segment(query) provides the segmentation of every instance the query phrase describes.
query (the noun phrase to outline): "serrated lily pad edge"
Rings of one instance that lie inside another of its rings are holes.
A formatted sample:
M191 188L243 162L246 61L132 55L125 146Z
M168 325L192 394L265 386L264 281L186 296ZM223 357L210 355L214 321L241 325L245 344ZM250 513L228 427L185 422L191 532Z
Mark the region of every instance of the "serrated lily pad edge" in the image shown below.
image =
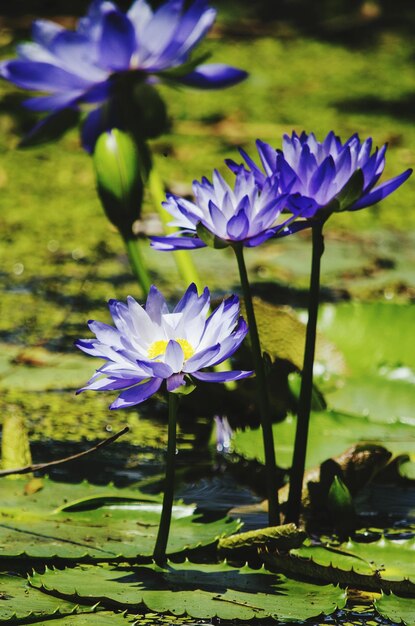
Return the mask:
M35 589L62 599L67 601L70 596L72 601L82 606L84 601L86 606L91 606L95 607L102 606L102 610L122 610L122 603L104 596L98 597L90 597L80 596L78 590L74 587L73 593L64 594L42 582L42 575L33 570L33 575L39 580L39 584L35 584L31 576L28 578L29 584ZM157 614L179 618L184 617L199 620L200 616L194 616L185 610L181 612L167 611L160 611L153 607L148 606L142 599L136 604L130 604L128 608L124 608L124 614L138 618L143 617L147 614ZM275 621L283 620L286 624L299 619L286 617L282 618L274 614L269 614L266 618L253 616L245 618L240 616L230 619L225 619L215 614L207 619L218 619L225 624L231 624L236 620L240 622L256 622L261 623L266 619L271 619ZM333 610L329 613L320 612L314 616L306 619L317 619L320 617L334 614L336 611L345 607L347 600L347 590L344 589L342 595L343 596L341 605L338 601L333 603ZM268 568L263 564L259 570L251 569L247 562L241 567L236 567L229 565L226 559L216 564L219 567L228 565L233 569L241 571L246 568L250 571L257 572L263 569L270 574L279 575ZM201 564L191 562L187 557L184 562L193 565L199 565ZM340 584L330 584L335 589L341 590ZM176 565L173 561L167 560L166 565ZM59 568L50 569L46 565L45 574L48 570L51 572ZM158 566L153 560L153 564ZM327 586L323 582L323 586Z
M373 591L391 592L397 595L401 594L415 597L415 583L407 578L397 581L383 579L378 571L372 575L360 574L354 571L353 567L349 570L343 570L332 565L328 566L323 565L316 562L310 557L302 557L291 554L270 553L264 552L261 555L266 565L272 570L282 572L288 576L299 577L304 577L309 580L329 583L343 585L350 587L366 589Z

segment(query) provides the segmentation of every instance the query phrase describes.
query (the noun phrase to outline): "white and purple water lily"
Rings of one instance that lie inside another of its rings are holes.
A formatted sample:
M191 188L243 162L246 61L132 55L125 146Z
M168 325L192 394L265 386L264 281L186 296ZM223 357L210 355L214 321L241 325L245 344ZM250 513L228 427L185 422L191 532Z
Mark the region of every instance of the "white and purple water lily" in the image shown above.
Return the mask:
M167 195L167 201L162 205L174 218L170 225L178 227L180 231L164 237L151 237L151 245L160 251L200 248L208 245L199 235L201 231L200 226L224 245L234 245L238 243L248 247L254 247L273 237L283 237L304 227L307 223L293 221L296 216L283 217L282 212L287 202L287 194L281 193L277 177L266 179L261 187L256 183L255 176L240 166L236 172L234 188L230 186L215 169L211 183L205 176L201 182L193 181L194 202L171 194Z
M111 405L111 409L125 408L141 403L158 391L165 380L168 392L175 391L189 380L209 382L225 382L241 379L252 375L251 371L202 372L201 370L218 364L229 358L238 348L248 332L248 328L240 313L239 299L235 296L227 297L209 316L210 294L207 287L199 297L196 286L192 283L171 313L162 294L152 285L144 308L130 296L125 303L111 299L109 307L115 326L91 320L88 324L96 339L81 339L76 342L77 347L88 354L101 358L106 361L79 392L86 390L102 391L124 389Z
M55 113L69 107L74 108L83 103L102 103L111 97L115 79L120 73L135 72L140 80L157 80L163 73L186 64L192 51L210 29L216 17L216 11L208 5L207 0L195 0L189 8L184 9L184 0L169 0L153 12L146 0L135 0L127 13L122 12L114 3L107 0L93 0L86 17L80 19L75 31L65 29L56 23L44 20L35 21L32 30L33 42L21 44L18 48L18 58L0 63L0 76L24 89L46 92L50 94L26 100L26 106L35 111L47 111ZM193 87L210 89L225 87L235 84L246 78L247 73L224 64L200 64L176 73L169 78ZM90 143L93 129L97 124L97 116L92 113L86 127L88 135L83 142Z
M297 211L301 211L303 217L312 218L327 210L345 210L354 211L375 204L396 190L410 175L413 170L409 169L398 176L375 187L385 168L386 144L372 153L372 138L361 142L358 135L354 134L344 144L331 130L322 142L318 142L314 133L297 135L294 131L291 136L284 135L282 150L272 148L269 144L258 140L257 147L263 170L256 164L245 151L239 150L259 186L267 184L268 177L277 175L281 191L289 195L288 205ZM239 171L240 165L230 160L227 165L235 172ZM351 186L351 179L360 170L360 182Z

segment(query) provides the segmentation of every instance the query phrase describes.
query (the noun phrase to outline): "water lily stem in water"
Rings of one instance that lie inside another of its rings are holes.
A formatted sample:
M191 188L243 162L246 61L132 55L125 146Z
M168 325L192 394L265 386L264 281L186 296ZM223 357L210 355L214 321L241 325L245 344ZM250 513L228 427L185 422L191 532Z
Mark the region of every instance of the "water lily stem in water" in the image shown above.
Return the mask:
M236 255L245 305L252 351L253 362L256 375L257 397L262 429L267 479L268 509L268 520L270 526L280 525L277 472L268 391L264 364L253 305L252 296L245 263L242 245L235 244L233 247Z
M312 227L312 257L309 296L308 319L306 333L306 337L301 386L298 408L297 423L289 492L285 521L298 524L301 508L302 487L304 476L310 415L313 383L313 373L320 288L320 273L321 259L324 252L324 240L323 231L324 221L318 220Z
M169 409L168 422L168 437L166 463L166 469L164 491L162 509L158 533L153 555L155 562L160 565L164 564L166 560L166 552L171 520L174 492L175 465L176 447L176 435L177 411L179 399L179 395L175 393L168 393L168 405Z

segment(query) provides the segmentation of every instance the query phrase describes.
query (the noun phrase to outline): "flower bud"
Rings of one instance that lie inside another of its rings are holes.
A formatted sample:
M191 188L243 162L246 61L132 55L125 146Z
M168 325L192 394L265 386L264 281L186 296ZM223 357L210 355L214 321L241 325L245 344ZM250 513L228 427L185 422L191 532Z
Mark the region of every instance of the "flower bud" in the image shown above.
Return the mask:
M355 511L351 494L348 488L342 479L336 475L334 477L328 493L327 503L328 509L335 525L340 530L344 530L352 528L355 516Z
M93 158L96 175L98 192L107 217L120 231L125 237L130 237L132 233L132 225L140 217L143 194L143 183L138 150L134 141L130 135L118 129L113 129L100 135L96 143Z

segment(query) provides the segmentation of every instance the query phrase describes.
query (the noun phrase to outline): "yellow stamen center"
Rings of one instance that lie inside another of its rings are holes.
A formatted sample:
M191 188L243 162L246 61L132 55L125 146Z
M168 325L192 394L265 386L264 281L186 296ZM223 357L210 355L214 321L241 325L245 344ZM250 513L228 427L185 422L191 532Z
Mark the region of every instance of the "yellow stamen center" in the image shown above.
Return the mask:
M168 344L168 340L159 340L152 343L149 348L147 353L149 358L152 359L164 355ZM185 339L179 338L174 339L182 348L185 360L191 358L194 354L194 349L192 345Z

